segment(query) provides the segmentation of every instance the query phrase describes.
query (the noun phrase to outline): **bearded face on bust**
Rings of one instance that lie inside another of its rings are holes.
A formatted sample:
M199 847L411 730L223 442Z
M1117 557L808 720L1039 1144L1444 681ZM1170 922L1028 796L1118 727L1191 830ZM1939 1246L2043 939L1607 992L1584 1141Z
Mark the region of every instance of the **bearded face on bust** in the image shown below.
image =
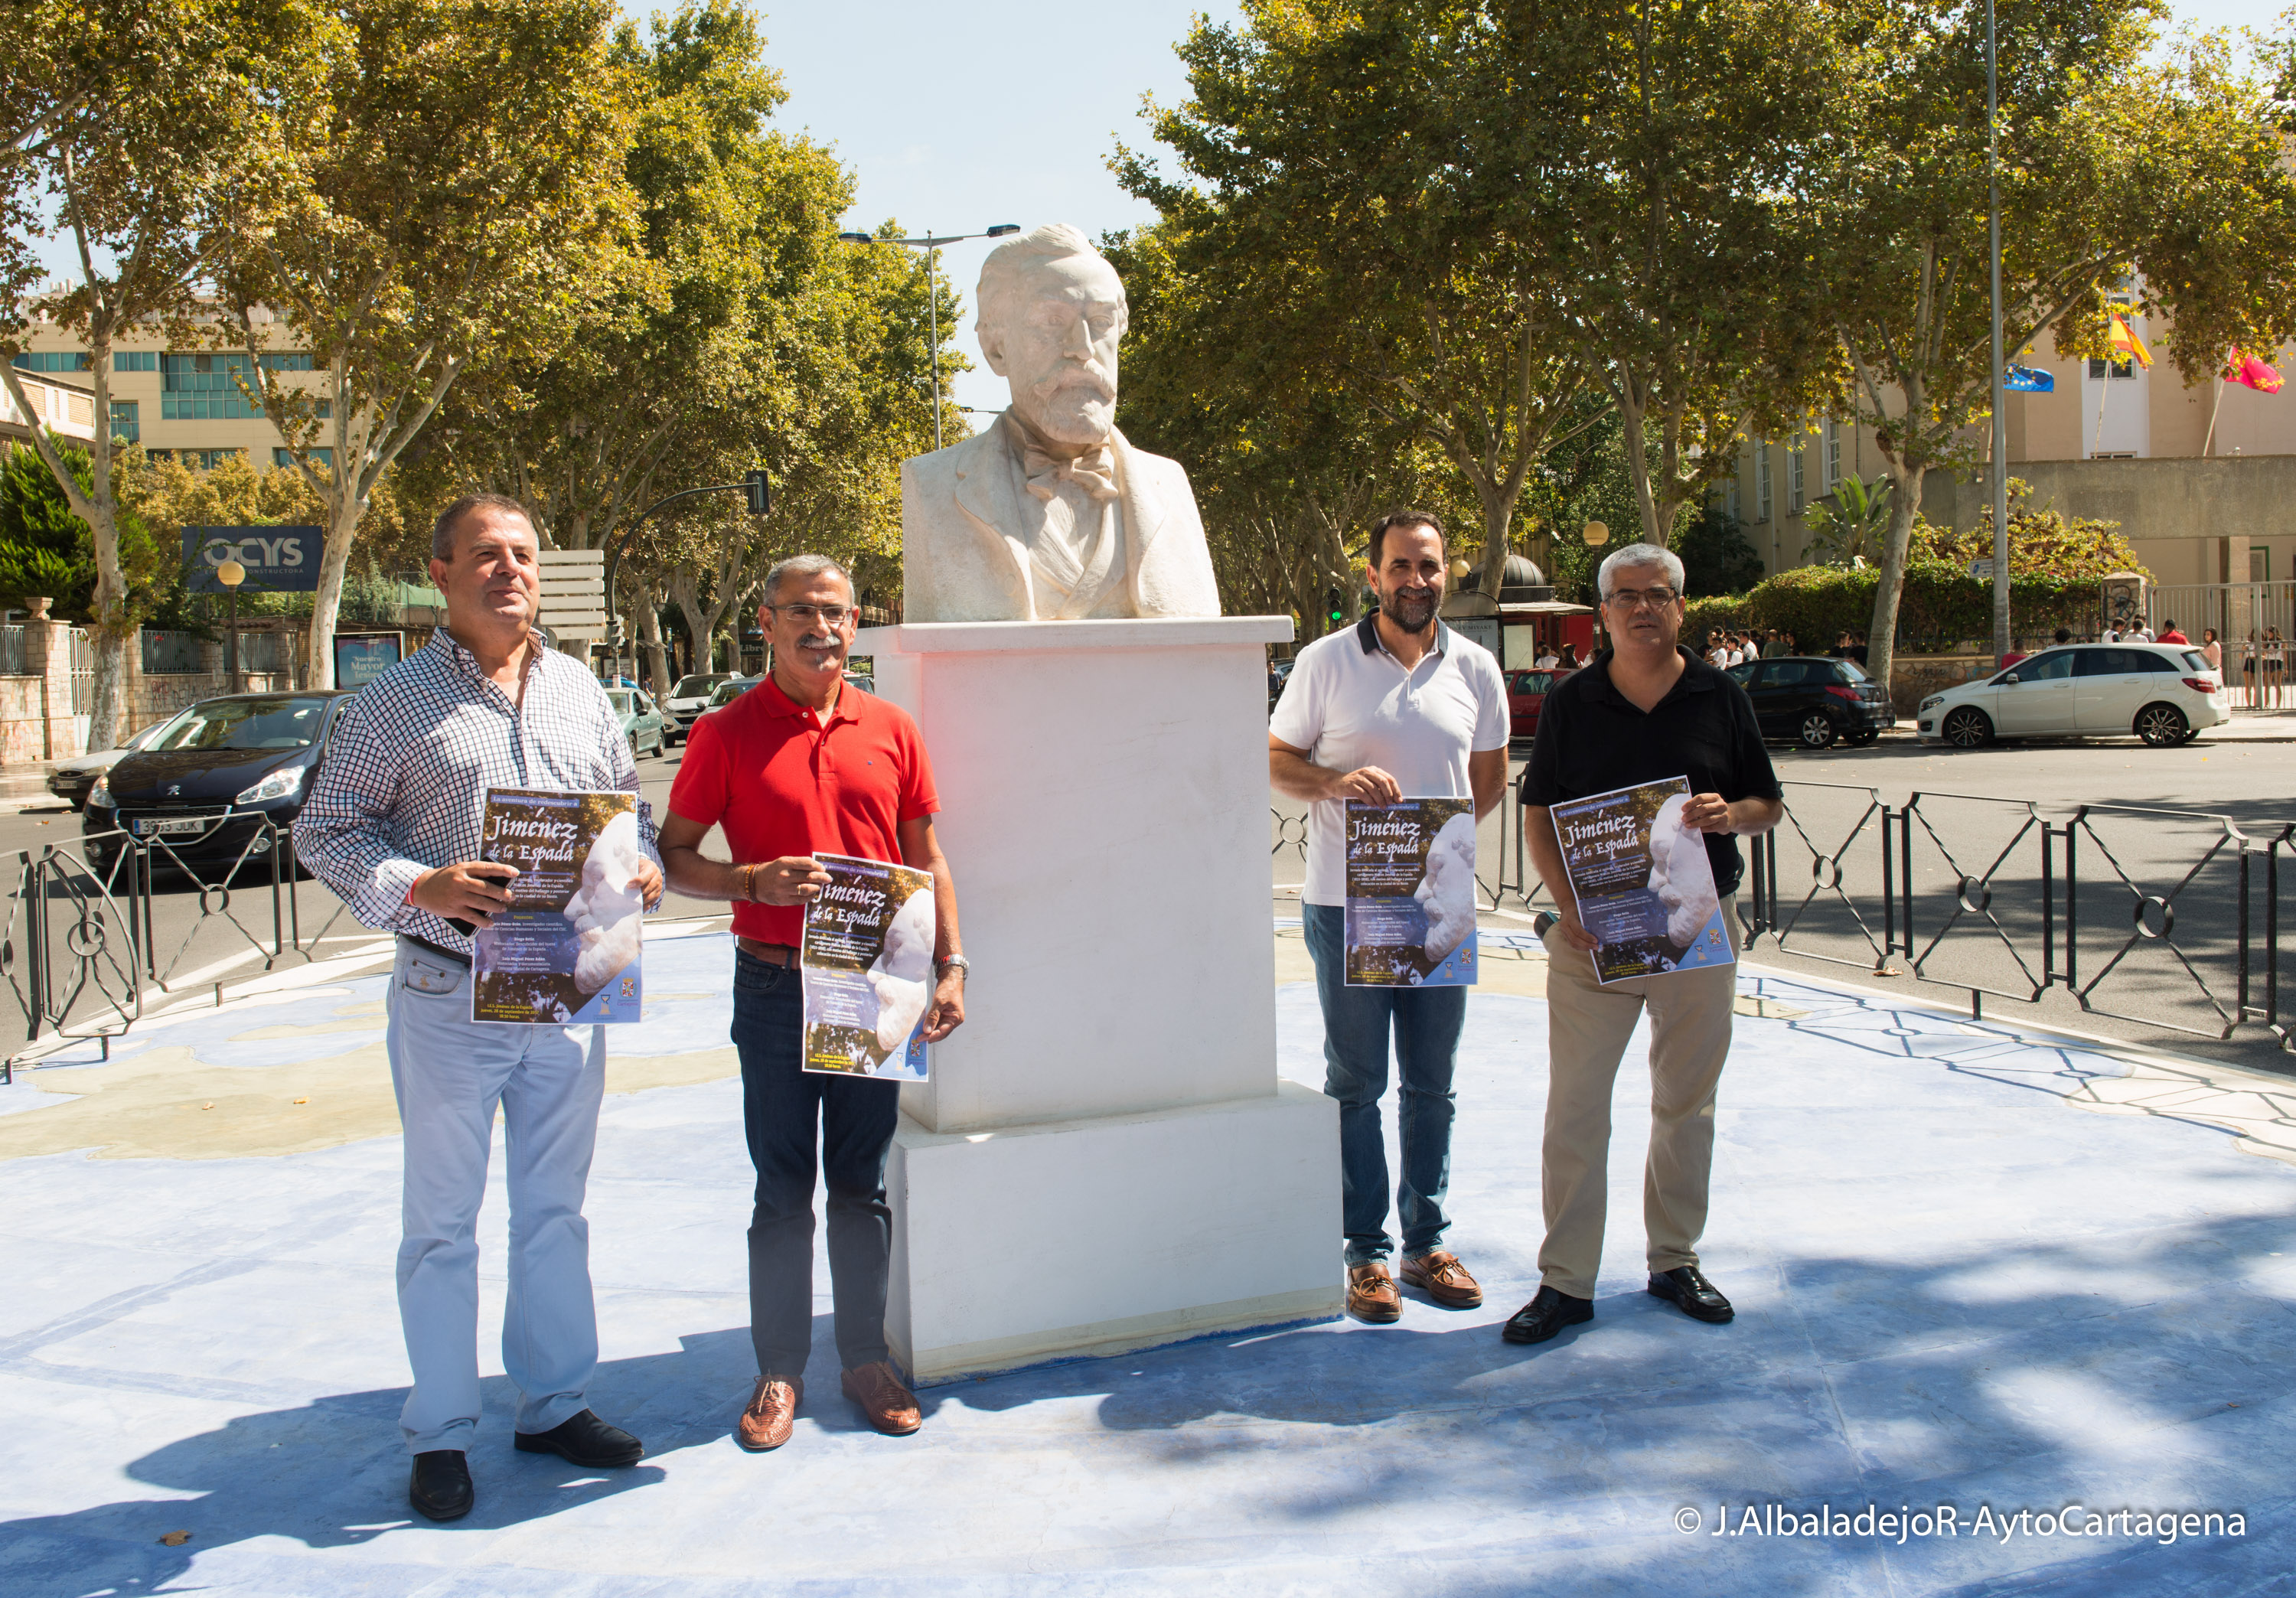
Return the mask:
M987 364L1007 381L1012 403L998 421L972 438L903 464L903 558L906 613L910 621L1084 620L1219 614L1218 589L1193 497L1178 463L1131 448L1116 427L1119 342L1128 322L1125 290L1111 264L1073 226L1054 223L1007 241L988 255L977 289L978 332Z

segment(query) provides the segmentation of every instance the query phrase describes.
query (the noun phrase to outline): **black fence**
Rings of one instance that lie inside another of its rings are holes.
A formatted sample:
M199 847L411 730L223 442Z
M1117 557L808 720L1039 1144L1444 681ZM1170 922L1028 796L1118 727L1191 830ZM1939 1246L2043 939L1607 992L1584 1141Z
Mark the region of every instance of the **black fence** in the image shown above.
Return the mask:
M2028 799L1916 792L1894 804L1874 787L1790 781L1785 817L1770 835L1744 841L1748 862L1735 912L1750 955L1767 945L1784 955L1959 990L1977 1018L1988 1000L2061 1006L2166 1033L2220 1041L2248 1035L2296 1053L2296 1028L2281 1008L2278 955L2287 863L2296 856L2296 821L2243 822L2229 815L2174 808L2103 805L2053 806ZM1529 863L1513 797L1499 807L1496 869L1478 881L1489 909L1534 912L1553 905ZM1271 811L1272 852L1306 849L1302 818Z
M211 990L220 999L221 981L204 975L227 966L237 979L314 960L318 945L347 911L328 894L329 914L307 930L297 890L299 874L289 834L265 819L240 816L196 832L140 838L119 831L85 836L73 842L0 855L0 868L12 878L4 926L0 926L0 1027L12 1027L23 1042L0 1061L0 1083L10 1082L17 1061L49 1040L98 1039L108 1060L111 1039L130 1029L151 1008L180 995Z

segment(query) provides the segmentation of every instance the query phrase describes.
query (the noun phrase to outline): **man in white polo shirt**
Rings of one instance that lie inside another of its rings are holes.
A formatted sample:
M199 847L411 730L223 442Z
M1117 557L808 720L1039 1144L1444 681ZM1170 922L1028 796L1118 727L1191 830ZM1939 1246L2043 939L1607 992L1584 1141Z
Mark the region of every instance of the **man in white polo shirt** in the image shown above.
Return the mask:
M1357 627L1315 641L1302 651L1270 721L1270 783L1282 794L1310 802L1303 919L1325 1024L1328 1095L1340 1102L1348 1313L1371 1323L1399 1319L1399 1290L1389 1272L1388 1175L1379 1106L1388 1077L1390 1027L1399 1068L1398 1127L1402 1169L1395 1199L1402 1233L1402 1279L1447 1308L1480 1306L1482 1291L1459 1259L1439 1245L1449 1223L1443 1209L1454 1113L1453 1065L1465 1009L1465 988L1351 987L1345 985L1345 806L1349 798L1390 803L1405 797L1472 797L1479 819L1497 805L1506 781L1509 709L1502 672L1490 652L1439 621L1447 578L1444 533L1434 515L1400 510L1383 517L1371 532L1365 575L1379 607Z

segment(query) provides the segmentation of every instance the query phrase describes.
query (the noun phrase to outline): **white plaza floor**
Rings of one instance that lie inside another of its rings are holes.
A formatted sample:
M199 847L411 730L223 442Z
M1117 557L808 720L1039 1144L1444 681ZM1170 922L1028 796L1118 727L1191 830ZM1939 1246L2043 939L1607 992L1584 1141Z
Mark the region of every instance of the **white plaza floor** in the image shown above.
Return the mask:
M2259 1594L2296 1592L2296 1168L2283 1156L2296 1083L2226 1081L1749 971L1723 1098L1707 1270L1740 1308L1730 1326L1698 1325L1642 1291L1639 1162L1647 1105L1633 1054L1620 1080L1610 1245L1595 1321L1532 1349L1505 1345L1498 1326L1535 1289L1546 1025L1538 999L1477 994L1460 1062L1449 1242L1487 1284L1487 1307L1457 1314L1413 1300L1395 1328L1331 1322L926 1389L924 1430L906 1440L867 1432L837 1393L824 1262L810 1389L791 1445L753 1457L729 1437L750 1381L742 1237L750 1179L725 1024L728 943L711 935L649 942L650 1020L619 1035L588 1208L604 1355L592 1401L649 1445L636 1470L597 1476L512 1450L498 1357L482 1343L490 1407L472 1458L479 1508L447 1528L411 1521L395 1420L406 1379L392 1291L399 1157L380 1050L381 977L339 982L138 1031L102 1067L53 1061L0 1090L0 1406L10 1437L0 1482L0 1594L275 1595L1128 1593ZM1319 1086L1321 1034L1311 988L1278 989L1283 1074ZM1033 1252L1025 1213L981 1253L1012 1293L1063 1264ZM485 1216L487 1313L499 1315L500 1184ZM1921 1535L1860 1529L1904 1506ZM1140 1271L1186 1272L1185 1258L1141 1258Z

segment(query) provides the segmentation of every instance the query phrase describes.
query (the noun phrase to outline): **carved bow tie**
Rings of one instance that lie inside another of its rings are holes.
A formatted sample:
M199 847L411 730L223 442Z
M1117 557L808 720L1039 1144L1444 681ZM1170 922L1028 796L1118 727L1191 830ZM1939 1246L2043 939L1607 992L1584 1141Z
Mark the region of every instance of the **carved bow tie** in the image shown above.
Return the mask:
M1104 445L1071 461L1053 456L1030 445L1023 449L1023 463L1029 492L1044 503L1052 500L1059 480L1069 480L1086 492L1096 502L1104 502L1118 496L1111 450Z

